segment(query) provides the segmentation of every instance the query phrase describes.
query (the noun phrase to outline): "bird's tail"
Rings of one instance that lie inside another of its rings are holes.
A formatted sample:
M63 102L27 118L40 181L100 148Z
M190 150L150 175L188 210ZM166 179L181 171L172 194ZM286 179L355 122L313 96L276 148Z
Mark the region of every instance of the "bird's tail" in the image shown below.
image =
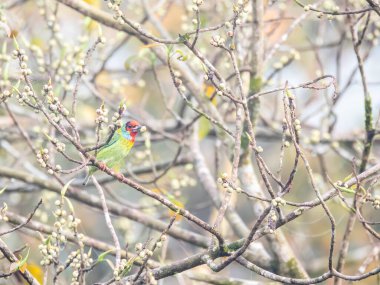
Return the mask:
M84 180L82 184L85 186L85 184L86 186L89 180L92 175L92 173L88 173Z

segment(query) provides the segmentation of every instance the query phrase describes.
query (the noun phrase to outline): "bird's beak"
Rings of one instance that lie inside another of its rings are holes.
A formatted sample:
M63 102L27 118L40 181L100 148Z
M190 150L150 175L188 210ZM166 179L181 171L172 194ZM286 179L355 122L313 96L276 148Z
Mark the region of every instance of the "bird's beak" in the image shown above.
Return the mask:
M146 127L144 126L137 126L133 128L133 131L136 132L142 132L146 131Z

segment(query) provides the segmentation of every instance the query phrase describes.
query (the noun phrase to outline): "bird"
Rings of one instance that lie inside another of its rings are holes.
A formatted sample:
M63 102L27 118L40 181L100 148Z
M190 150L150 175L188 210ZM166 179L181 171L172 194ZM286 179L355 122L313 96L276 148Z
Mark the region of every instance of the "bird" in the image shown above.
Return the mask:
M96 156L96 159L101 162L114 171L118 173L125 164L125 160L134 145L136 136L141 132L145 131L146 127L140 125L136 120L132 120L125 123L119 128L115 131L112 137L108 143L100 148ZM97 167L91 166L88 174L83 182L83 186L87 184L90 178L98 169Z

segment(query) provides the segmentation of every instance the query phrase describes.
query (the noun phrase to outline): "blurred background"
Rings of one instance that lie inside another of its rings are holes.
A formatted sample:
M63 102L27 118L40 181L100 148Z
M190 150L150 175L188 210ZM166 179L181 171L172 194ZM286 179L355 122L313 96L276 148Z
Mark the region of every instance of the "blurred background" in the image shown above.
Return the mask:
M233 156L233 141L218 127L204 117L197 118L195 123L189 124L198 115L184 100L173 83L167 64L158 57L172 53L172 60L186 87L185 94L193 104L212 116L218 114L226 127L234 131L236 119L235 106L228 98L218 95L210 80L205 80L205 65L183 44L146 43L137 37L99 23L67 6L64 1L5 1L1 9L0 52L1 91L12 90L13 95L0 105L0 189L6 189L0 196L2 207L0 233L12 227L5 218L7 211L27 218L41 197L44 201L31 220L52 227L57 218L53 214L57 207L54 203L61 196L46 187L4 173L7 169L59 185L59 181L40 166L35 155L20 132L20 128L25 131L35 149L48 148L54 164L65 170L74 169L77 165L58 153L46 135L54 136L65 144L65 152L76 160L82 160L78 151L52 128L46 118L18 100L16 89L22 90L24 85L17 60L10 57L17 41L29 57L30 77L35 91L40 97L44 85L51 81L55 95L70 112L76 87L77 107L75 121L83 147L94 146L97 140L96 129L97 110L103 102L108 111L108 120L100 131L100 142L106 141L113 115L122 101L127 105L122 120L135 119L147 126L148 131L139 137L126 162L126 175L212 225L218 212L211 195L199 179L192 140L196 140L208 170L215 182L222 173L230 175ZM285 85L299 88L289 91L294 95L297 115L301 125L300 143L310 163L318 189L323 193L331 189L330 181L344 181L353 172L352 158L360 165L365 139L365 113L363 88L350 30L350 23L361 41L360 50L372 106L373 125L377 133L380 104L379 55L380 18L373 10L351 15L333 15L327 12L367 9L368 1L264 1L262 25L263 54L259 86L254 86L253 43L254 4L248 1L209 1L199 5L200 28L217 27L200 33L196 46L197 50L212 63L229 85L234 95L239 90L232 63L225 50L209 44L216 36L224 37L229 48L233 42L239 69L252 77L248 95L274 90L279 91L261 95L255 115L255 132L258 145L263 148L262 157L271 171L277 173L283 155L280 177L286 182L294 164L295 154L294 147L283 148L283 90ZM331 233L329 220L321 207L316 207L280 228L289 249L311 278L328 271L328 256ZM196 30L197 20L193 1L122 1L120 8L128 20L141 23L143 30L159 38L174 39ZM174 213L148 197L98 171L96 176L104 188L107 200L168 224ZM53 284L54 268L40 265L43 257L38 247L49 234L26 226L19 230L1 237L12 250L20 250L18 256L25 257L28 248L27 268L42 284L44 275L48 275L46 284ZM344 273L355 275L379 267L379 243L357 220L352 231ZM159 281L159 284L205 284L205 274L219 278L232 278L265 283L270 281L237 264L233 264L219 273L214 273L204 265ZM158 238L161 232L125 216L112 214L112 220L122 246L133 253L135 244ZM70 198L76 217L82 220L77 230L86 236L113 244L100 209ZM200 252L201 248L179 239L169 237L163 248L155 251L152 259L161 264L168 264ZM289 194L284 197L287 201L304 202L315 198L304 164L300 162ZM234 192L230 206L250 229L256 221L258 201ZM336 253L333 259L336 264L350 211L337 196L327 203L336 221ZM70 173L54 173L65 183L72 179L73 191L81 191L94 196L98 195L92 184L85 187L81 184L86 172L84 167ZM86 275L87 285L112 279L112 255L107 255L108 262L102 262ZM93 0L76 0L77 4L112 17L107 1ZM208 238L208 233L178 216L175 225ZM379 212L369 202L363 204L362 213L368 221L379 221ZM276 249L270 238L261 238L259 242L272 261L276 262ZM228 241L240 238L225 219L220 230ZM59 259L62 265L77 245L66 243L59 251ZM257 167L254 162L254 187L262 189L262 195L269 198ZM367 168L378 163L379 146L375 136ZM71 284L72 270L67 268L58 279L58 284ZM362 186L374 197L380 194L376 180ZM21 284L21 279L13 277L5 280L0 279L0 284ZM228 37L229 27L238 18L239 22L232 39ZM373 284L380 281L377 275L358 283ZM4 258L0 260L1 272L7 272L9 264ZM94 261L103 251L95 248L90 252ZM327 75L332 76L323 78L304 88L299 86ZM353 194L344 193L349 205L353 204ZM291 213L295 207L283 206L283 214ZM234 21L236 7L245 7ZM218 184L218 195L223 198L225 190ZM197 94L187 86L189 82L195 84ZM94 46L100 36L105 42ZM79 80L78 66L84 69ZM279 186L271 180L276 193ZM69 204L65 204L66 211L70 211ZM380 231L376 223L372 229Z

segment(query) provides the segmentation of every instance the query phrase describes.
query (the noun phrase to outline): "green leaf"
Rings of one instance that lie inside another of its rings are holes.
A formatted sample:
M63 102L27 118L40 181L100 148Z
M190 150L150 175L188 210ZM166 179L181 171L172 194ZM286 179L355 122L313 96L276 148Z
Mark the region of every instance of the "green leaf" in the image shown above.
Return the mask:
M71 212L72 213L74 213L74 209L73 205L69 199L70 198L64 197L66 201Z
M356 191L349 188L344 187L340 186L337 185L336 188L337 188L342 192L353 194L357 193L356 192Z
M91 257L92 251L92 247L90 247L88 253L87 252L88 257Z
M342 206L346 211L356 213L356 210L354 208L350 207L348 207L340 198L339 201L340 206Z
M9 271L13 273L17 271L18 269L18 262L13 262L10 264Z
M61 191L61 196L64 197L66 192L67 191L69 186L72 182L74 179L72 179L66 183L63 187Z
M246 135L250 143L251 142L252 144L253 141L251 137L248 133L248 132L245 131L245 135Z
M6 185L5 187L3 187L0 191L0 195L5 192L5 191L7 187Z
M126 110L127 106L127 99L126 101L125 99L121 101L119 105L119 110Z
M134 55L129 57L125 60L124 65L125 70L127 70L131 69L131 67L132 63L138 59L138 56L136 55Z
M178 49L175 51L175 54L179 53L178 54L180 55L176 58L179 60L185 62L188 58L188 57L182 50Z
M19 264L18 268L22 267L26 262L29 256L30 250L30 248L28 248L28 251L25 257L20 261L19 260Z
M247 131L244 131L241 137L241 147L243 150L247 150L249 146L250 143L252 143L252 139L250 135L249 135Z
M54 139L50 136L45 132L43 132L43 133L49 141L52 141Z
M39 236L42 242L43 242L44 238L44 236L40 233L42 232L37 231L37 233Z
M127 263L125 267L124 266L124 270L120 273L120 277L124 277L127 276L127 275L130 271L132 267L135 260L136 260L137 256L130 258Z
M15 84L17 85L12 86L13 90L14 90L18 93L21 93L18 88L19 88L20 84L21 81L19 79L17 83Z
M249 143L249 139L246 133L247 132L244 132L241 137L241 148L244 150L248 149Z
M115 268L115 267L111 260L107 259L105 259L105 262L109 265L112 270L116 269Z
M352 178L353 177L353 173L351 173L343 179L343 182L345 182Z
M294 97L293 93L292 93L287 89L286 88L285 92L288 98L293 99L294 99Z
M208 73L208 69L206 65L201 62L201 66L205 74L206 73L207 74Z
M110 252L115 251L112 249L107 251L106 251L99 255L97 259L96 263L103 262L105 258Z
M45 239L47 240L43 243L46 245L50 245L51 237L52 236L49 236Z
M21 80L18 80L16 84L17 85L15 85L12 87L16 90L18 90L19 87L21 83Z
M187 33L183 35L179 34L179 41L182 43L188 42L190 38L190 35Z
M25 265L29 256L30 250L30 248L28 248L28 251L26 255L21 261L15 262L11 264L10 269L11 272L15 272Z
M13 40L14 44L16 50L19 50L19 45L17 41L15 36L13 36Z
M251 77L250 82L250 91L255 93L259 91L261 88L263 84L262 78L260 77Z
M203 140L208 134L212 128L212 126L209 120L202 116L199 120L198 136L199 140Z

